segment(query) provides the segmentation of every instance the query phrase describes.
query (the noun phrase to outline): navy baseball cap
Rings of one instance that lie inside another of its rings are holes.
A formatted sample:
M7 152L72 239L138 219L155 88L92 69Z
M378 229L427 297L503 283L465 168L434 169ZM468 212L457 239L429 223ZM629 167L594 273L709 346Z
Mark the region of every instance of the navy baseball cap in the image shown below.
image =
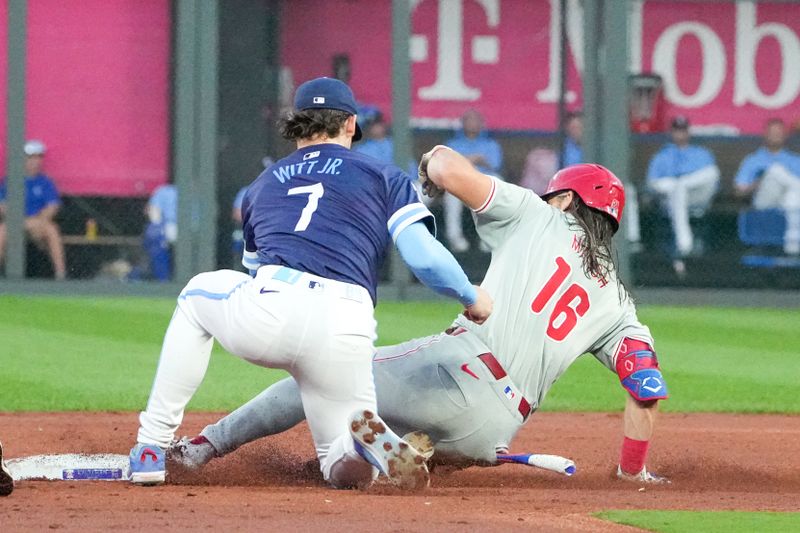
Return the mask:
M674 129L681 129L681 130L689 128L689 121L687 117L682 115L677 115L679 116L674 117L671 123L671 128Z
M352 91L348 85L338 79L325 77L321 77L302 83L296 91L294 101L295 110L320 109L336 109L354 115L358 115L355 99ZM357 141L362 138L362 132L360 126L356 122L356 130L352 140Z

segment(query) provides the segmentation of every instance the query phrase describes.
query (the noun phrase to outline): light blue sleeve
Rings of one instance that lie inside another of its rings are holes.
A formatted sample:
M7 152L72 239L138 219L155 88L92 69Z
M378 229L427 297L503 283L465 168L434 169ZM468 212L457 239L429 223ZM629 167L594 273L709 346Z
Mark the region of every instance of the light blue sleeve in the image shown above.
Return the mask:
M666 152L662 149L654 155L650 162L648 167L647 178L648 180L652 180L667 176L668 172L666 162Z
M163 186L159 186L159 187L155 189L148 200L148 206L156 207L161 208L161 199L163 192Z
M241 209L244 198L248 188L248 186L244 186L238 191L234 199L232 206L235 209Z
M567 138L564 144L563 155L563 166L565 167L583 163L583 154L581 146L577 144L573 139Z
M703 147L697 147L696 153L696 162L695 160L696 170L706 167L716 165L716 161L713 153L709 150Z
M152 194L148 202L148 205L159 209L164 221L170 221L172 211L177 212L177 196L171 188L170 185L161 185ZM175 218L177 218L175 213Z
M44 185L44 196L46 200L45 206L57 205L61 205L61 201L60 196L54 182L48 178Z
M735 184L742 186L746 186L752 184L756 179L759 173L764 170L762 164L756 154L751 154L744 159L734 180Z
M800 154L790 152L789 155L788 160L786 163L787 170L796 176L800 177Z
M477 291L453 256L440 242L436 240L422 221L418 221L409 225L398 234L395 242L402 258L419 280L437 293L457 299L465 306L473 305L477 299Z
M446 140L443 144L447 146L460 153L462 153L463 148L461 143L458 137L453 136Z
M503 156L502 149L496 141L492 140L489 144L486 155L487 162L490 168L494 172L499 172L502 166Z

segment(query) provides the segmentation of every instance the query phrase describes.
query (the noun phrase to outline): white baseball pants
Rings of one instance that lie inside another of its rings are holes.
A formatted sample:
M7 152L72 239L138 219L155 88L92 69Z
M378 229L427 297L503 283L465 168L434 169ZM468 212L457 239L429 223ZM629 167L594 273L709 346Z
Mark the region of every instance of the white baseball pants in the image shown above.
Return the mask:
M758 209L770 209L775 208L784 210L786 218L786 229L784 235L784 251L789 254L800 254L800 177L791 173L782 165L777 163L770 166L765 172L753 198L753 208Z
M231 353L257 365L286 370L296 379L324 478L337 487L348 487L374 479L378 472L355 452L348 426L349 416L356 410L377 408L372 372L376 326L370 294L363 287L327 279L279 266L262 266L254 279L233 269L198 274L184 287L164 339L160 360L147 408L141 413L138 442L168 447L182 419L185 407L201 383L207 369L214 338Z
M675 243L678 254L682 256L689 254L693 247L694 239L690 224L690 212L705 212L718 188L720 176L719 168L713 164L688 174L676 177L665 177L654 180L649 185L651 189L658 193L669 212L675 239Z
M462 220L464 205L458 198L449 193L443 195L443 201L445 224L445 231L448 242L455 251L463 251L469 246L464 234L462 224Z

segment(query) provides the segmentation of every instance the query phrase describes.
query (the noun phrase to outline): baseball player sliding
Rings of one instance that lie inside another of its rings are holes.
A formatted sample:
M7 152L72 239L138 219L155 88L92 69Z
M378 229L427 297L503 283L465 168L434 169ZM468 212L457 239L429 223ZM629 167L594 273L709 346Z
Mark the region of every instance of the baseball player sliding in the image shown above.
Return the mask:
M137 443L130 452L130 481L139 484L158 484L165 480L165 449L170 445L188 403L205 375L214 338L232 353L257 365L286 369L293 377L314 442L324 478L337 488L365 486L382 473L402 488L427 487L429 476L423 456L394 433L378 416L372 369L375 334L376 276L391 237L406 263L426 285L463 303L469 319L481 324L491 313L492 301L483 289L471 285L460 266L429 232L432 216L420 200L410 177L401 170L350 150L351 144L361 138L354 97L349 87L338 79L320 78L302 84L296 91L294 111L281 121L281 135L297 143L297 151L265 170L249 188L243 202L244 263L255 277L229 270L198 274L183 289L164 339L159 365L146 410L141 413Z
M540 406L551 386L581 354L590 353L617 375L628 394L624 417L624 438L617 471L619 477L644 482L666 481L646 470L647 451L653 432L658 400L667 398L667 387L658 366L650 331L638 321L634 305L617 276L611 242L622 216L625 198L622 182L600 165L571 165L554 176L542 198L530 191L479 173L457 152L438 146L423 157L419 174L430 195L446 189L472 209L480 237L492 249L492 259L482 286L496 298L496 310L484 324L474 324L459 316L445 333L378 349L373 364L379 412L398 433L420 430L428 434L435 445L434 461L455 464L496 464L528 417ZM186 437L172 447L169 454L180 465L193 469L252 440L288 429L302 420L303 411L297 382L286 378L190 440Z

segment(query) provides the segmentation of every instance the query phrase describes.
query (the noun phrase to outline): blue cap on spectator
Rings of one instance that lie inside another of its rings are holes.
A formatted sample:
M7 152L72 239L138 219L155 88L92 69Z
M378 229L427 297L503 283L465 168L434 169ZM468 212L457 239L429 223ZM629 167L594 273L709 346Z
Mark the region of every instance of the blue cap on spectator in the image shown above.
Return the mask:
M321 77L306 82L300 85L295 93L294 106L296 110L319 109L333 109L342 111L357 116L357 109L353 92L347 84L335 78ZM361 140L362 134L360 126L356 122L356 129L353 141Z
M39 140L31 139L26 142L24 146L24 153L28 156L39 156L44 155L46 151L46 147L44 143Z

